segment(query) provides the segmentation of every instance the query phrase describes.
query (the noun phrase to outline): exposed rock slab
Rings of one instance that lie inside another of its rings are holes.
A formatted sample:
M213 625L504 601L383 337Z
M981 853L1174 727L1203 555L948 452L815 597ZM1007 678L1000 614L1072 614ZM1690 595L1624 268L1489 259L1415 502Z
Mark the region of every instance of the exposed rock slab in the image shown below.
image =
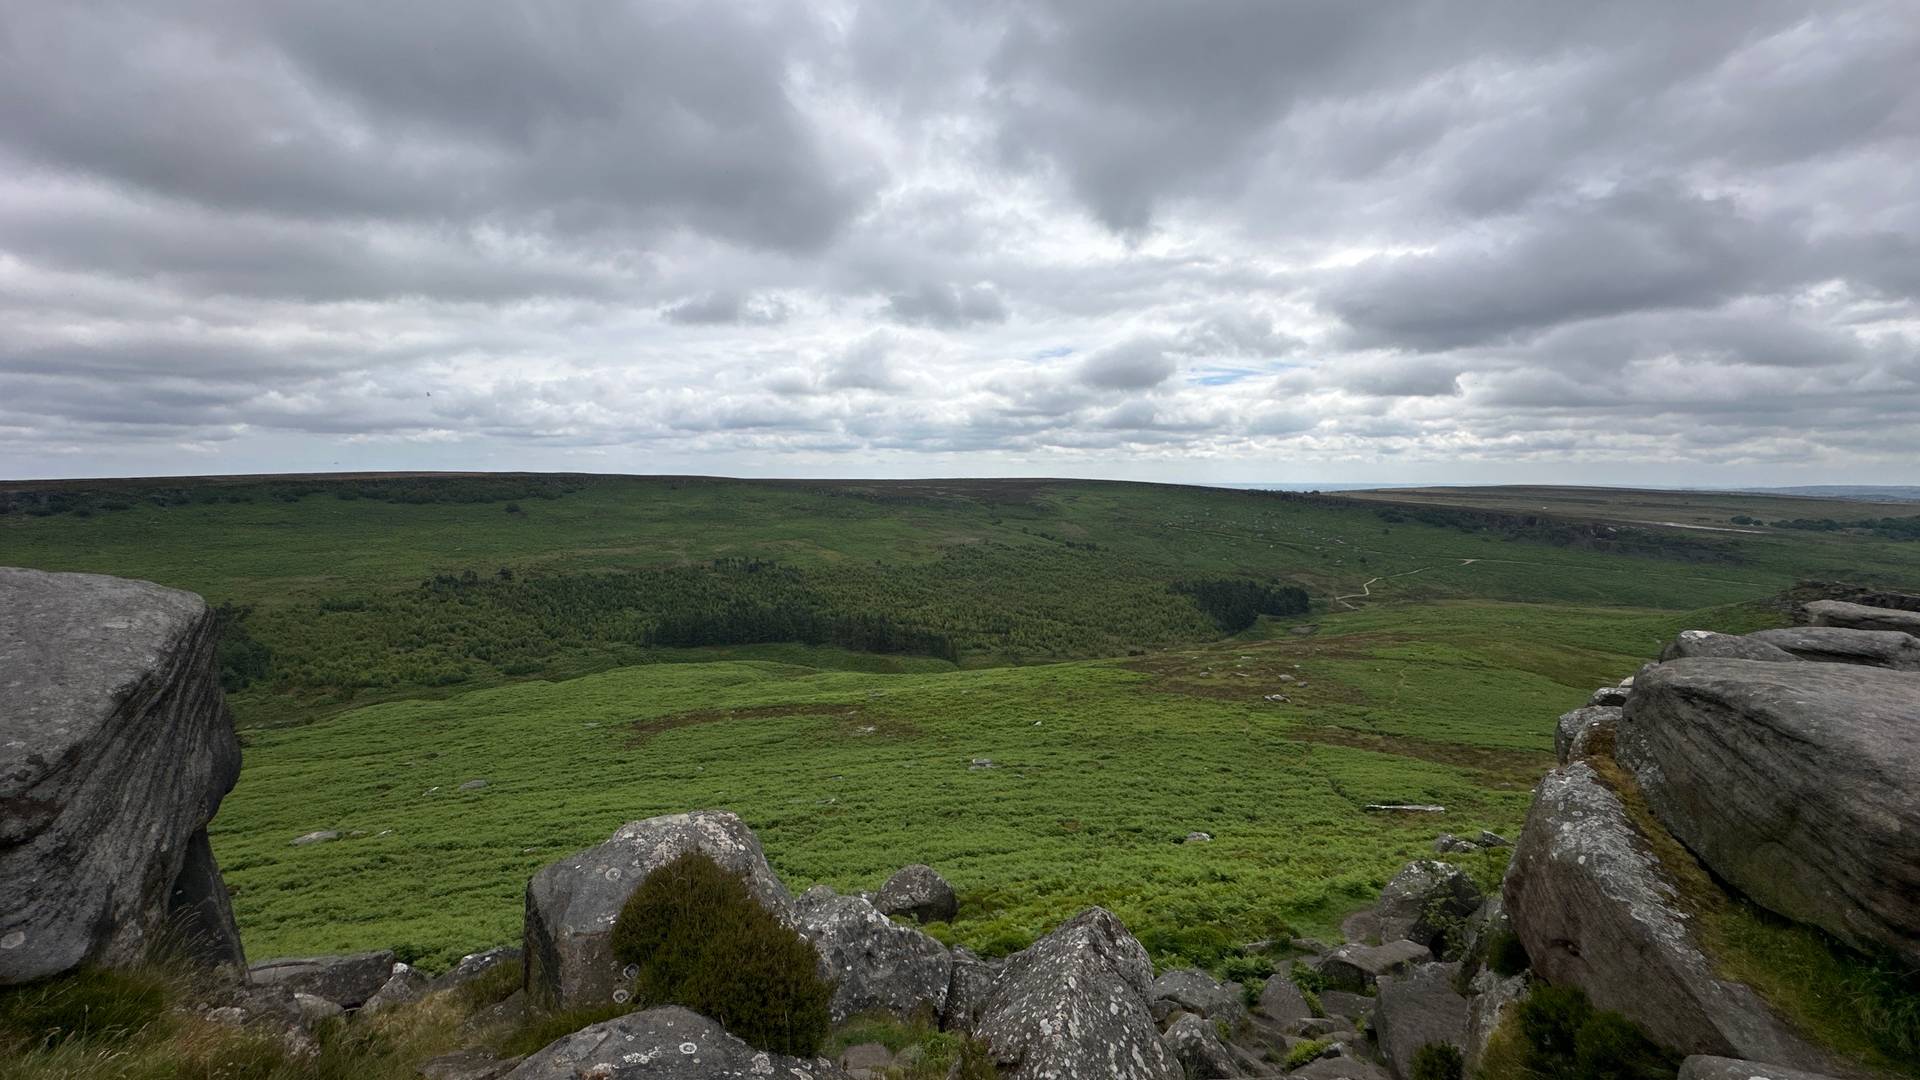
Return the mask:
M1150 1002L1156 1018L1162 1020L1176 1010L1196 1014L1209 1020L1223 1021L1232 1026L1237 1026L1247 1018L1248 1013L1240 983L1220 983L1205 972L1197 969L1177 969L1161 974L1152 984Z
M1803 609L1812 625L1869 630L1894 630L1920 636L1920 611L1870 606L1834 600L1821 600L1806 604Z
M1920 638L1903 631L1858 629L1824 626L1807 626L1764 630L1748 635L1750 639L1779 648L1804 661L1863 665L1902 671L1920 671Z
M312 995L332 1002L346 1009L358 1008L380 991L393 975L396 959L391 950L375 950L356 954L276 959L262 962L249 969L249 980L253 985L282 987L295 993Z
M1677 890L1636 832L1619 797L1602 783L1588 762L1575 762L1550 772L1537 788L1503 886L1504 907L1537 975L1554 984L1580 987L1598 1008L1618 1011L1645 1028L1656 1041L1686 1053L1749 1055L1819 1067L1823 1057L1777 1019L1749 986L1718 979L1687 929L1687 919L1676 906ZM1779 670L1801 666L1751 663L1752 667ZM1636 702L1644 690L1636 683Z
M496 946L496 947L465 955L448 971L432 980L430 991L440 992L456 988L472 982L488 971L503 964L520 962L523 954L521 946Z
M532 1054L506 1075L511 1080L718 1080L734 1078L780 1077L784 1080L846 1080L848 1074L824 1058L807 1060L758 1050L724 1031L718 1023L683 1008L665 1005L633 1013L584 1028Z
M1676 1080L1834 1080L1826 1075L1757 1062L1715 1056L1695 1055L1682 1060Z
M1920 965L1920 761L1920 679L1910 674L1831 664L1778 664L1696 659L1665 664L1642 679L1622 725L1617 752L1621 763L1632 771L1655 815L1714 872L1751 899L1787 917L1819 926L1845 941L1891 949L1911 963Z
M1319 1059L1285 1074L1289 1077L1301 1080L1389 1080L1389 1074L1383 1067L1355 1057L1339 1056Z
M933 869L922 864L911 864L894 873L873 898L873 906L887 916L907 916L920 923L952 921L958 910L957 896L951 885Z
M1438 963L1419 966L1403 976L1383 976L1379 981L1378 1002L1374 1011L1374 1037L1390 1070L1400 1080L1412 1080L1414 1055L1428 1043L1445 1043L1466 1050L1468 1017L1468 1001L1453 989L1453 980L1460 970L1457 964Z
M1282 1022L1311 1017L1313 1012L1297 985L1283 974L1276 974L1268 979L1262 989L1257 1005L1258 1014L1268 1019Z
M1083 912L1009 960L989 1000L976 1034L988 1043L1004 1080L1062 1080L1069 1077L1101 1077L1116 1080L1181 1080L1181 1068L1161 1040L1148 1006L1152 983L1152 965L1144 949L1113 914L1095 906Z
M529 994L544 1008L571 1008L614 1001L614 994L631 992L610 947L611 928L626 900L652 871L691 851L700 851L743 879L755 899L791 927L797 920L792 898L768 865L757 837L734 813L711 810L663 816L624 824L608 841L542 868L527 884L523 944Z
M183 926L187 953L207 963L244 963L238 932L204 829L237 777L241 754L217 678L215 620L205 602L194 594L121 578L0 568L0 767L0 986L31 981L87 965L122 966L138 962L173 926Z
M1323 975L1331 988L1358 993L1374 986L1379 976L1401 973L1416 964L1430 962L1433 957L1430 949L1423 944L1402 938L1376 946L1344 945L1315 961L1313 967Z
M1663 650L1659 658L1661 662L1692 657L1703 657L1727 659L1741 659L1769 662L1794 662L1801 659L1792 653L1749 635L1734 635L1702 630L1687 630L1679 633Z
M520 1062L521 1058L497 1058L483 1050L464 1049L427 1060L419 1068L419 1075L425 1080L499 1080L513 1070Z
M916 929L893 922L861 896L839 896L829 889L820 886L803 894L798 903L799 929L819 953L821 977L835 983L829 1011L835 1024L863 1012L885 1012L906 1020L919 1014L935 1021L943 1015L950 987L952 960L945 946Z

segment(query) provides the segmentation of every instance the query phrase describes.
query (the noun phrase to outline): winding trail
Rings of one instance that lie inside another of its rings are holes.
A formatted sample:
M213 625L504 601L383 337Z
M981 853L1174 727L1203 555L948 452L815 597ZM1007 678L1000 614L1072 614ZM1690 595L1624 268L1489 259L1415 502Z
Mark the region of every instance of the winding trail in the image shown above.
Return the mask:
M1360 593L1339 595L1332 598L1350 610L1359 610L1358 606L1347 602L1356 598L1370 598L1372 585L1385 579L1409 576L1434 568L1430 566L1424 566L1416 569L1396 574L1375 577L1364 583ZM1462 566L1469 565L1480 560L1472 558L1462 558L1458 564Z

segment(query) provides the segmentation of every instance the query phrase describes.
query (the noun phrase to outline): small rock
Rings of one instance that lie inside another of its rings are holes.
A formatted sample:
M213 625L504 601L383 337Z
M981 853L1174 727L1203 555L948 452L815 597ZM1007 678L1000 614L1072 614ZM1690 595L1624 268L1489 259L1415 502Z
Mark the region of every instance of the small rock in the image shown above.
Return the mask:
M1363 809L1368 812L1425 813L1445 813L1446 809L1443 805L1431 804L1367 804Z
M274 959L255 964L249 970L249 979L255 986L278 986L295 993L305 993L326 999L346 1009L358 1008L382 988L392 976L396 958L389 949L346 955Z
M430 987L431 992L439 992L452 989L470 982L494 967L504 963L519 962L522 958L522 949L518 946L498 946L493 948L463 956L454 967L434 980Z
M1488 830L1481 830L1476 841L1480 847L1486 848L1511 846L1511 841L1503 836Z
M1370 1023L1376 1003L1375 998L1361 994L1339 990L1327 990L1319 994L1322 1010L1327 1016L1343 1018L1356 1023L1365 1020Z
M1197 969L1179 969L1164 973L1153 982L1149 999L1157 1020L1163 1020L1175 1010L1182 1010L1199 1015L1210 1021L1220 1020L1236 1028L1248 1015L1239 983L1220 984L1205 972Z
M1438 854L1468 853L1478 850L1478 845L1472 841L1461 838L1450 833L1443 833L1436 837L1433 843L1433 850Z
M463 791L475 791L484 789L489 786L489 782L484 779L473 779L463 783L458 786L458 790Z
M998 767L993 760L989 758L974 758L970 760L969 769L971 771L990 769Z
M330 830L323 830L306 833L293 839L289 842L289 846L303 846L315 843L335 841L339 839L341 835L338 831Z
M1312 1017L1312 1011L1298 987L1284 975L1275 975L1267 980L1263 988L1256 1007L1258 1013L1268 1019L1283 1022Z
M1221 1080L1242 1075L1234 1056L1220 1038L1213 1024L1199 1016L1190 1013L1182 1015L1169 1026L1162 1039L1179 1063L1187 1077L1196 1080Z
M291 997L298 1008L302 1022L309 1028L326 1020L344 1015L345 1010L336 1003L316 995L296 991Z
M830 1009L836 1024L860 1013L885 1012L904 1020L922 1012L936 1017L943 1013L951 983L951 958L946 948L921 931L896 923L859 896L836 896L829 888L817 887L804 894L798 902L800 930L820 955L819 975L835 984Z
M1336 989L1360 992L1373 986L1379 976L1403 972L1415 964L1431 961L1432 951L1423 944L1402 938L1379 946L1344 945L1316 961L1314 966L1327 980L1329 986Z
M1404 866L1383 890L1375 910L1380 918L1380 939L1386 944L1402 938L1420 943L1438 956L1461 944L1457 932L1463 921L1479 907L1483 896L1468 874L1452 864L1436 860L1417 860Z
M943 877L931 868L922 864L911 864L893 874L874 897L872 905L887 916L906 915L923 924L931 922L949 922L957 915L958 903L955 891Z
M1212 834L1202 831L1196 831L1188 833L1181 843L1187 844L1204 843L1210 843L1213 839Z
M510 1074L517 1080L613 1080L617 1077L657 1077L661 1080L710 1080L717 1077L777 1076L789 1080L825 1080L846 1075L824 1059L808 1060L757 1050L723 1030L718 1023L678 1006L663 1006L632 1013L578 1030L531 1055Z
M391 1008L417 1000L425 994L430 983L429 978L409 964L395 963L389 978L376 993L362 1005L359 1011L361 1016L371 1016Z

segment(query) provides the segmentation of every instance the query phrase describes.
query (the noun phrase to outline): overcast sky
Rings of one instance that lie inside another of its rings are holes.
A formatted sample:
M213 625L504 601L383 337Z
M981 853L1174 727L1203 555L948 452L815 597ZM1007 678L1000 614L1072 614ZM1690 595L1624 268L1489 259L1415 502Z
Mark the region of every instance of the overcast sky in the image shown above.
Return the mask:
M0 1L0 475L16 477L399 468L534 469L826 476L1069 475L1200 481L1551 481L1654 484L1920 482L1920 6L1895 2L1119 2L627 3L485 0L109 3Z

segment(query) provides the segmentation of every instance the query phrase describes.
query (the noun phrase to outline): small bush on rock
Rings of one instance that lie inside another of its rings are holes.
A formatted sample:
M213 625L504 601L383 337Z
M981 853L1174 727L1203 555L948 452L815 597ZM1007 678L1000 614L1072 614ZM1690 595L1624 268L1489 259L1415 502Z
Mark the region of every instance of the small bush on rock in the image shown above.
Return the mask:
M1302 1042L1293 1046L1287 1055L1284 1066L1289 1071L1299 1068L1317 1059L1333 1042L1329 1039L1317 1039Z
M1464 1060L1459 1048L1449 1043L1434 1042L1426 1044L1417 1050L1413 1062L1411 1080L1464 1080Z
M634 997L636 1007L676 1003L710 1018L752 1046L806 1058L816 1055L827 1033L832 987L817 972L818 955L808 942L759 905L743 881L700 852L690 852L653 871L623 906L610 937L616 959L635 966Z
M1676 1072L1680 1057L1654 1044L1639 1028L1619 1013L1595 1010L1584 993L1576 988L1540 986L1518 1006L1517 1019L1524 1046L1521 1057L1530 1075L1562 1077L1566 1080L1669 1080Z

